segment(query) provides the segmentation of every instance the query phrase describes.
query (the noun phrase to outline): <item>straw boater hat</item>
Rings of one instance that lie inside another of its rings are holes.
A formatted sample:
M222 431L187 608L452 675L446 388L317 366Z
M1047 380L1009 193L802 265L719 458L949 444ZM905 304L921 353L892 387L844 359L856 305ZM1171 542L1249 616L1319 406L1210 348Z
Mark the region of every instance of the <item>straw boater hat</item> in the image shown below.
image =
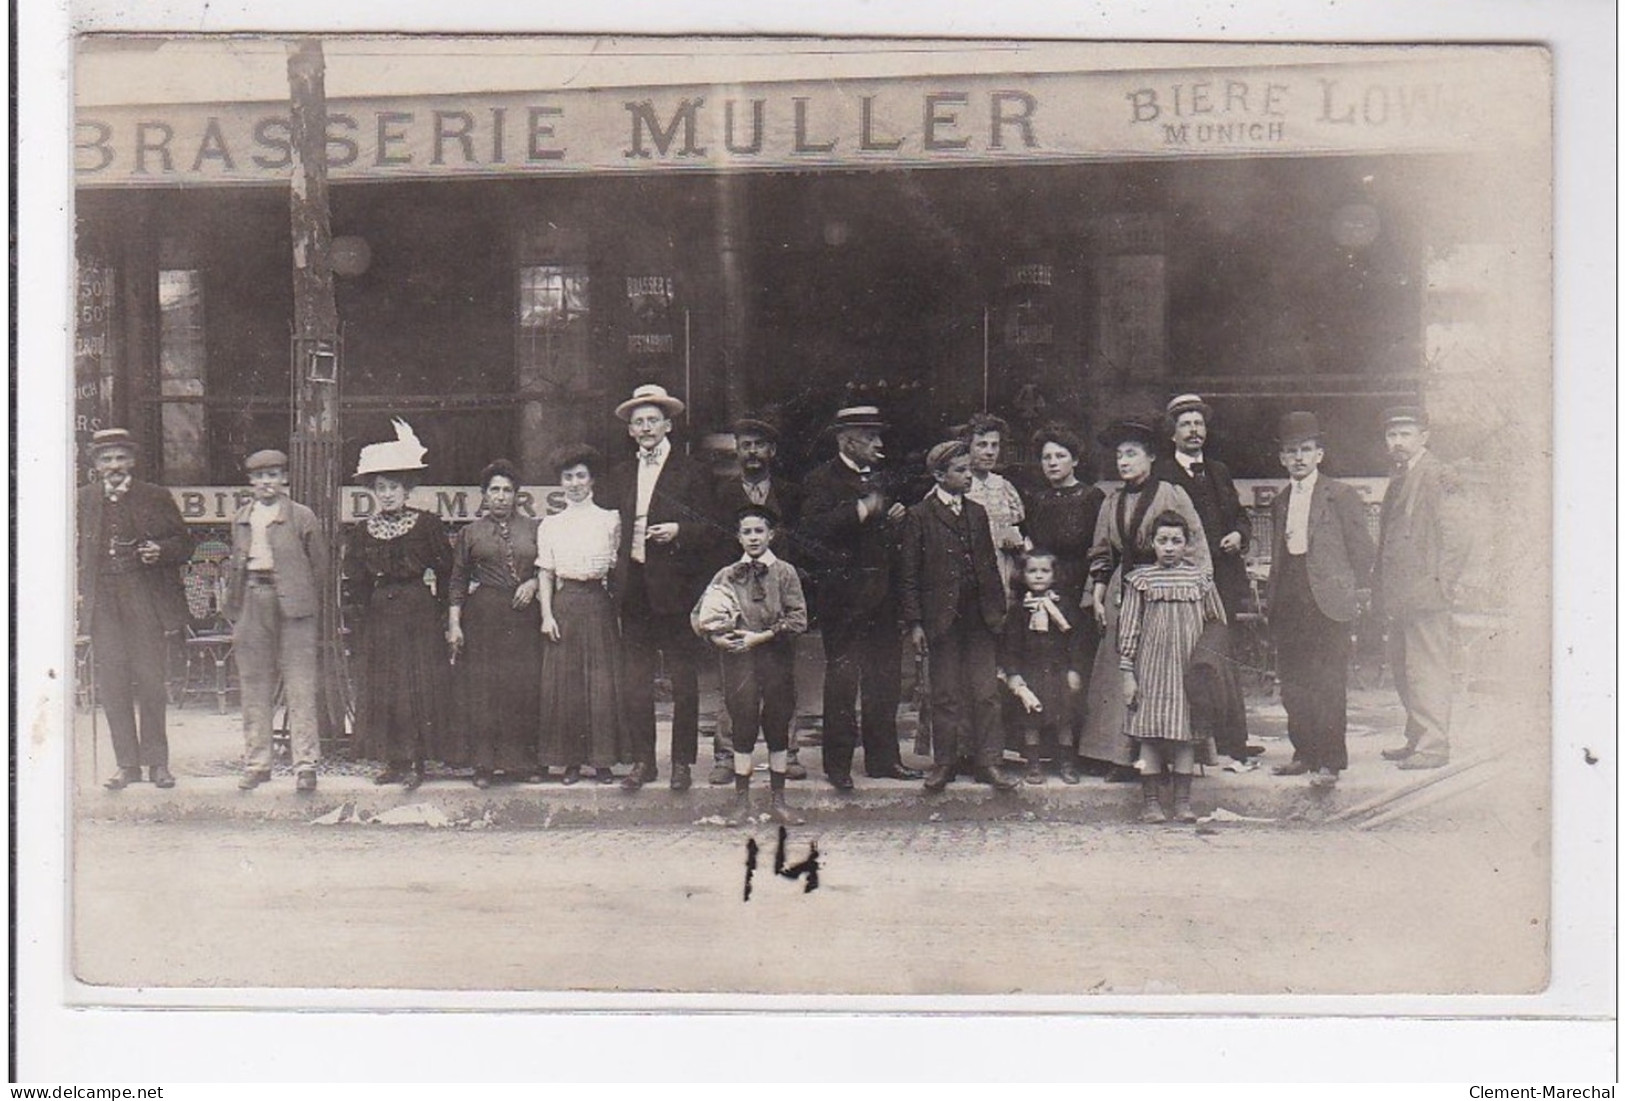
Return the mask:
M1159 433L1149 418L1133 416L1116 420L1099 434L1098 441L1107 448L1115 448L1120 444L1127 441L1134 441L1142 443L1149 449L1155 449L1159 438Z
M1171 423L1177 420L1179 416L1186 412L1193 411L1199 412L1203 417L1205 422L1213 419L1213 409L1199 395L1191 393L1176 396L1170 400L1166 408L1166 416Z
M419 441L410 425L402 419L392 418L397 437L394 441L366 445L362 449L355 474L358 478L376 474L402 472L426 469L424 460L426 449Z
M847 428L863 428L884 429L889 425L882 419L878 407L873 405L856 405L839 409L831 423L827 426L826 431L834 432Z
M615 415L621 420L628 421L633 409L645 405L652 405L658 407L669 417L674 417L683 413L686 407L682 401L670 395L664 387L656 384L644 384L634 389L632 397L616 406Z
M89 453L92 458L96 457L101 451L117 447L137 452L139 448L134 438L128 430L121 428L110 428L97 431L93 434L89 446Z
M1382 423L1384 429L1398 425L1413 425L1423 430L1428 430L1430 421L1424 409L1417 406L1397 406L1385 410L1382 416Z
M1308 440L1314 440L1318 443L1324 443L1321 427L1315 414L1311 412L1295 411L1284 415L1279 422L1278 435L1278 444L1283 447L1294 446Z
M284 452L274 449L263 449L250 454L244 463L244 470L249 473L264 469L279 468L286 471L289 464L288 456Z

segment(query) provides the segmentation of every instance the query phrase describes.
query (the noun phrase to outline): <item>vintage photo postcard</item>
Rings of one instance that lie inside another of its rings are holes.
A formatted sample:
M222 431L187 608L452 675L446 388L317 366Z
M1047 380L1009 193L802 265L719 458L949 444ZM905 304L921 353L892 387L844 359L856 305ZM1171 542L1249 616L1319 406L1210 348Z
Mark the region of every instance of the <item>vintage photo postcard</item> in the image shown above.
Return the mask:
M68 1001L85 1006L773 1007L776 996L846 1008L1284 1009L1306 995L1357 1014L1470 995L1517 1013L1553 979L1553 64L1543 44L1318 45L937 39L81 33L71 43L71 361L58 364L75 493L61 584L73 654L55 727L66 794Z

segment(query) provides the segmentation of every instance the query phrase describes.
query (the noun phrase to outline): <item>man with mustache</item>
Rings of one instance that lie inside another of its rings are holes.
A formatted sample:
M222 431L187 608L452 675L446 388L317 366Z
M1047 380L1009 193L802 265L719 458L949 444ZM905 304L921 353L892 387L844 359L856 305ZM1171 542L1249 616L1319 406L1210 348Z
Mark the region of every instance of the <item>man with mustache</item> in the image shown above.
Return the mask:
M1403 745L1382 751L1382 756L1406 770L1430 770L1448 764L1452 695L1453 636L1452 609L1468 549L1455 516L1455 501L1445 465L1428 449L1430 419L1420 407L1405 406L1388 409L1383 416L1385 443L1395 469L1383 498L1374 599L1387 621L1390 662L1406 716Z
M838 792L853 791L852 760L859 740L858 697L862 698L861 737L867 776L917 781L923 774L902 765L895 717L901 693L902 643L891 570L905 507L879 467L884 455L881 432L886 426L876 406L860 405L839 409L829 429L836 439L837 455L808 474L804 481L799 543L810 556L817 587L816 602L826 661L823 707L823 759L827 779Z
M166 656L166 634L179 630L188 618L179 567L190 558L194 542L171 495L165 488L134 479L138 451L131 432L117 427L94 433L89 452L99 479L76 492L78 629L92 639L96 685L108 723L118 771L102 785L113 791L141 781L143 765L157 788L172 788L176 782L168 767Z

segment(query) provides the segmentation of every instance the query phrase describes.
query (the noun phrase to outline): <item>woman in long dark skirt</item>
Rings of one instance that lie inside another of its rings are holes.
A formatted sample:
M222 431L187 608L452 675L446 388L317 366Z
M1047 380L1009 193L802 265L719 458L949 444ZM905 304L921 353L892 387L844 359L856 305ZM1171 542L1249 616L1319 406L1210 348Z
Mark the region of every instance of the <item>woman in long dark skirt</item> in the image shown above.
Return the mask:
M534 679L541 662L536 573L537 521L514 512L521 478L508 460L497 460L481 472L484 513L459 533L453 559L447 639L455 666L459 722L472 754L475 787L487 789L496 773L508 778L531 777L536 771L536 736L540 707Z
M396 420L398 440L364 447L356 476L370 479L378 510L350 530L343 571L360 610L353 667L358 686L356 732L360 756L386 762L375 783L400 783L409 791L421 785L426 759L460 764L463 754L447 722L449 687L444 629L453 551L437 514L405 506L423 465L423 449L405 422ZM431 591L425 579L432 572L435 588Z
M620 539L620 513L597 506L593 500L594 472L603 461L596 450L584 445L563 449L554 460L567 507L543 520L539 529L537 563L540 578L541 634L547 640L542 669L542 765L564 768L563 783L577 783L585 766L591 766L599 783L614 783L613 765L630 759L631 747L620 713L621 657L619 632L609 587Z
M1031 439L1046 485L1028 493L1024 530L1034 549L1054 554L1054 590L1065 614L1080 633L1078 641L1085 674L1092 670L1101 632L1094 618L1089 572L1089 555L1105 493L1080 476L1080 464L1089 454L1081 438L1066 426L1053 423L1040 428ZM1080 692L1071 708L1072 740L1068 746L1046 745L1040 748L1053 759L1064 780L1072 783L1076 777L1074 750L1085 716L1085 700Z

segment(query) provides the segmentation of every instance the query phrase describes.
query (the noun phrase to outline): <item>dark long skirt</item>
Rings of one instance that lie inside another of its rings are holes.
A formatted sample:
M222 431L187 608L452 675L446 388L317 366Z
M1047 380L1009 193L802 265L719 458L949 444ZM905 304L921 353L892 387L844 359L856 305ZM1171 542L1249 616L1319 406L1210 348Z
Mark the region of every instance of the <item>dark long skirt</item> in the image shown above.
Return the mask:
M446 719L450 711L449 669L439 605L424 584L415 581L377 585L358 625L354 669L357 686L357 745L361 757L395 763L418 762L431 758L453 764L466 763L466 749Z
M541 703L542 707L541 764L551 767L590 765L598 769L629 761L633 755L621 715L621 659L619 634L610 595L600 583L564 580L554 597L553 608L562 639L544 645Z
M536 736L540 710L537 683L541 668L541 643L537 603L517 610L512 607L513 590L484 584L469 595L460 613L465 645L455 672L460 723L475 769L529 774L536 766Z

